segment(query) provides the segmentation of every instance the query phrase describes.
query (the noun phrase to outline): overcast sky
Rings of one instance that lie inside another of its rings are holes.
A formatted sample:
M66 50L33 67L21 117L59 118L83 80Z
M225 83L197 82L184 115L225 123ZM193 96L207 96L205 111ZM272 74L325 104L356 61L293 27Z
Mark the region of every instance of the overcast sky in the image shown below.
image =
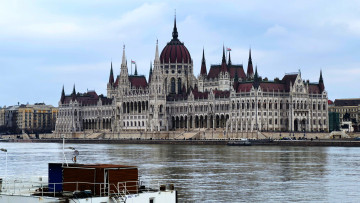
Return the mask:
M303 79L318 82L320 70L322 70L326 89L330 99L343 98L360 98L359 88L360 70L360 1L353 0L335 1L322 0L314 1L295 0L289 1L247 1L206 0L202 1L186 0L165 2L159 1L77 0L10 1L0 0L0 106L41 102L58 106L62 87L64 85L66 94L70 94L75 83L78 92L94 90L99 94L106 94L106 85L108 81L111 60L113 62L114 74L119 75L123 44L126 44L126 55L129 67L131 59L137 62L139 73L148 76L150 61L154 60L156 40L158 38L160 51L171 40L175 8L180 41L184 42L190 53L194 63L194 75L199 76L202 51L204 46L207 67L221 62L223 44L232 49L231 56L233 64L244 64L246 72L249 47L252 51L253 63L257 65L259 74L270 79L281 78L287 73L301 71Z

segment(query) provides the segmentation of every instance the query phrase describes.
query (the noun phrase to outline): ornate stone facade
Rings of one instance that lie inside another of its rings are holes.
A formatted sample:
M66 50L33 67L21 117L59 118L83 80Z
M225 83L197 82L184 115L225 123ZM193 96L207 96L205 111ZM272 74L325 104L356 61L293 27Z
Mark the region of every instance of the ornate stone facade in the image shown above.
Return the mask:
M171 41L167 44L159 55L158 44L156 44L154 62L150 66L150 72L148 82L144 75L138 75L135 69L135 74L129 76L124 45L120 74L114 79L112 63L107 88L107 97L99 96L94 92L90 92L83 94L76 93L75 88L71 95L66 96L63 91L59 107L59 112L56 127L57 132L77 132L87 130L106 130L114 132L120 132L128 130L151 131L164 131L181 129L190 131L201 128L206 129L215 128L233 132L273 131L328 131L328 99L321 72L319 82L313 83L303 80L300 72L285 75L282 79L269 80L258 75L257 66L254 74L250 50L246 75L242 65L232 64L230 54L226 60L225 50L223 50L222 61L220 65L212 65L207 73L204 50L200 74L197 79L193 74L193 61L189 52L185 46L179 39L175 20Z

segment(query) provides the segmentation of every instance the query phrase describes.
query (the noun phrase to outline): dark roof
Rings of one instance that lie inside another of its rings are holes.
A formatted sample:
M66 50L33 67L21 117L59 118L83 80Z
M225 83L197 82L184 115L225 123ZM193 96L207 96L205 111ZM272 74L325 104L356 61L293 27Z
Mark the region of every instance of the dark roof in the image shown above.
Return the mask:
M230 96L230 91L223 91L217 90L213 90L214 95L215 93L215 98L229 98Z
M168 100L166 101L176 101L183 100L187 100L188 96L187 94L181 94L183 93L178 94L174 94L172 93L168 95L167 95L166 99Z
M111 105L112 103L112 99L110 98L108 98L102 95L96 95L98 94L94 91L88 91L90 92L79 94L81 93L77 93L74 97L74 95L69 95L65 96L64 102L62 102L67 104L71 102L70 101L75 99L76 100L80 103L81 106L89 106L96 105L100 98L102 102L102 105Z
M148 86L145 76L141 75L142 76L136 75L132 75L128 77L131 85L132 87L145 89Z
M272 82L262 82L261 81L260 86L263 92L271 92L276 91L274 92L280 91L284 91L285 89L285 84Z
M240 83L237 88L237 92L250 92L251 89L253 85L252 81L251 83Z
M234 78L235 76L235 72L237 72L239 78L245 79L246 77L242 64L238 65L232 65L229 67L227 67L227 69L230 73L230 78ZM219 76L221 65L211 65L207 78L218 78Z
M219 77L220 69L220 65L211 65L207 78L215 78Z
M335 106L356 106L360 105L360 98L356 98L352 99L335 99L334 104L335 102Z
M309 84L308 92L311 94L321 94L321 90L318 84Z
M243 65L241 64L239 65L231 65L229 68L230 73L230 77L233 78L235 77L235 72L237 72L238 77L244 79L246 78L245 71L244 73Z
M194 96L194 99L208 99L208 96L209 92L198 92L197 90L193 90L192 92Z
M282 80L282 82L284 82L286 86L285 85L285 89L288 93L290 90L290 81L293 85L294 84L297 77L297 74L288 74L284 76Z

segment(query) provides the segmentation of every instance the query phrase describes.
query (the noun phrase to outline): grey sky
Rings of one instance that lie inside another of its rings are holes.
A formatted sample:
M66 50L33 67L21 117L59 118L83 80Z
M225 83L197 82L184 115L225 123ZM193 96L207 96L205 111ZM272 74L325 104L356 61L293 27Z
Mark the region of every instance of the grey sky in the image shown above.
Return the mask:
M0 106L27 103L43 102L57 106L63 84L67 94L71 93L74 82L78 91L83 92L94 89L100 94L106 94L106 86L112 60L114 67L114 73L119 75L121 62L122 46L126 44L126 52L129 68L131 59L137 61L139 74L148 75L150 61L154 59L156 39L158 39L160 51L171 38L175 8L177 13L177 24L180 40L184 42L194 60L194 75L198 75L200 70L202 50L204 46L207 66L221 62L223 44L231 49L232 62L247 66L248 50L252 48L253 63L258 65L259 74L270 79L277 77L282 78L285 73L301 71L302 77L316 83L322 68L326 90L329 94L329 99L360 97L357 87L360 76L360 1L354 1L190 1L115 1L110 0L98 1L94 0L72 1L27 1L0 1Z

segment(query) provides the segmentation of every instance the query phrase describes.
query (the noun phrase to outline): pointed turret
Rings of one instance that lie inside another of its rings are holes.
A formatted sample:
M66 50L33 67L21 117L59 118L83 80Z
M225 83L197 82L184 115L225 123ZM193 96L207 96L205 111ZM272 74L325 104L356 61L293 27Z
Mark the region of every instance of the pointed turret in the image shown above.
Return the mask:
M71 95L73 102L76 98L76 94L75 85L74 83L73 90Z
M206 63L204 53L204 47L203 49L203 54L202 59L201 70L200 74L203 75L207 75Z
M63 104L65 100L65 96L64 85L63 86L61 95L61 99L60 100L62 104Z
M223 51L222 62L220 71L222 72L226 72L227 71L227 67L225 55L225 49L223 45Z
M231 61L230 50L229 52L228 64L229 68L231 65Z
M135 64L135 70L134 75L137 76L138 75L137 70L137 64Z
M125 45L123 45L123 49L122 60L122 65L125 65L126 67L127 63L125 55Z
M111 63L111 67L109 79L109 84L113 85L114 83L114 79L113 70L112 61Z
M248 68L247 69L247 77L248 79L252 79L254 76L253 67L251 55L251 48L249 51L249 52Z
M152 63L150 60L150 64L149 77L149 84L151 82L152 70Z
M178 33L176 25L176 16L175 14L174 22L174 26L172 34L173 40L178 40Z
M260 79L258 75L257 68L256 66L255 72L253 85L257 90L260 84Z
M156 42L156 48L155 57L155 61L153 62L157 63L160 63L160 60L158 48L158 39Z
M223 50L222 63L226 63L225 51L224 44L223 46Z
M321 93L325 90L325 88L322 75L322 70L320 71L319 86Z
M126 57L125 52L125 45L123 45L122 63L121 64L120 77L121 77L123 78L119 81L124 82L125 77L127 78L129 74L128 75L128 70Z
M75 84L74 84L73 88L72 95L76 95Z

